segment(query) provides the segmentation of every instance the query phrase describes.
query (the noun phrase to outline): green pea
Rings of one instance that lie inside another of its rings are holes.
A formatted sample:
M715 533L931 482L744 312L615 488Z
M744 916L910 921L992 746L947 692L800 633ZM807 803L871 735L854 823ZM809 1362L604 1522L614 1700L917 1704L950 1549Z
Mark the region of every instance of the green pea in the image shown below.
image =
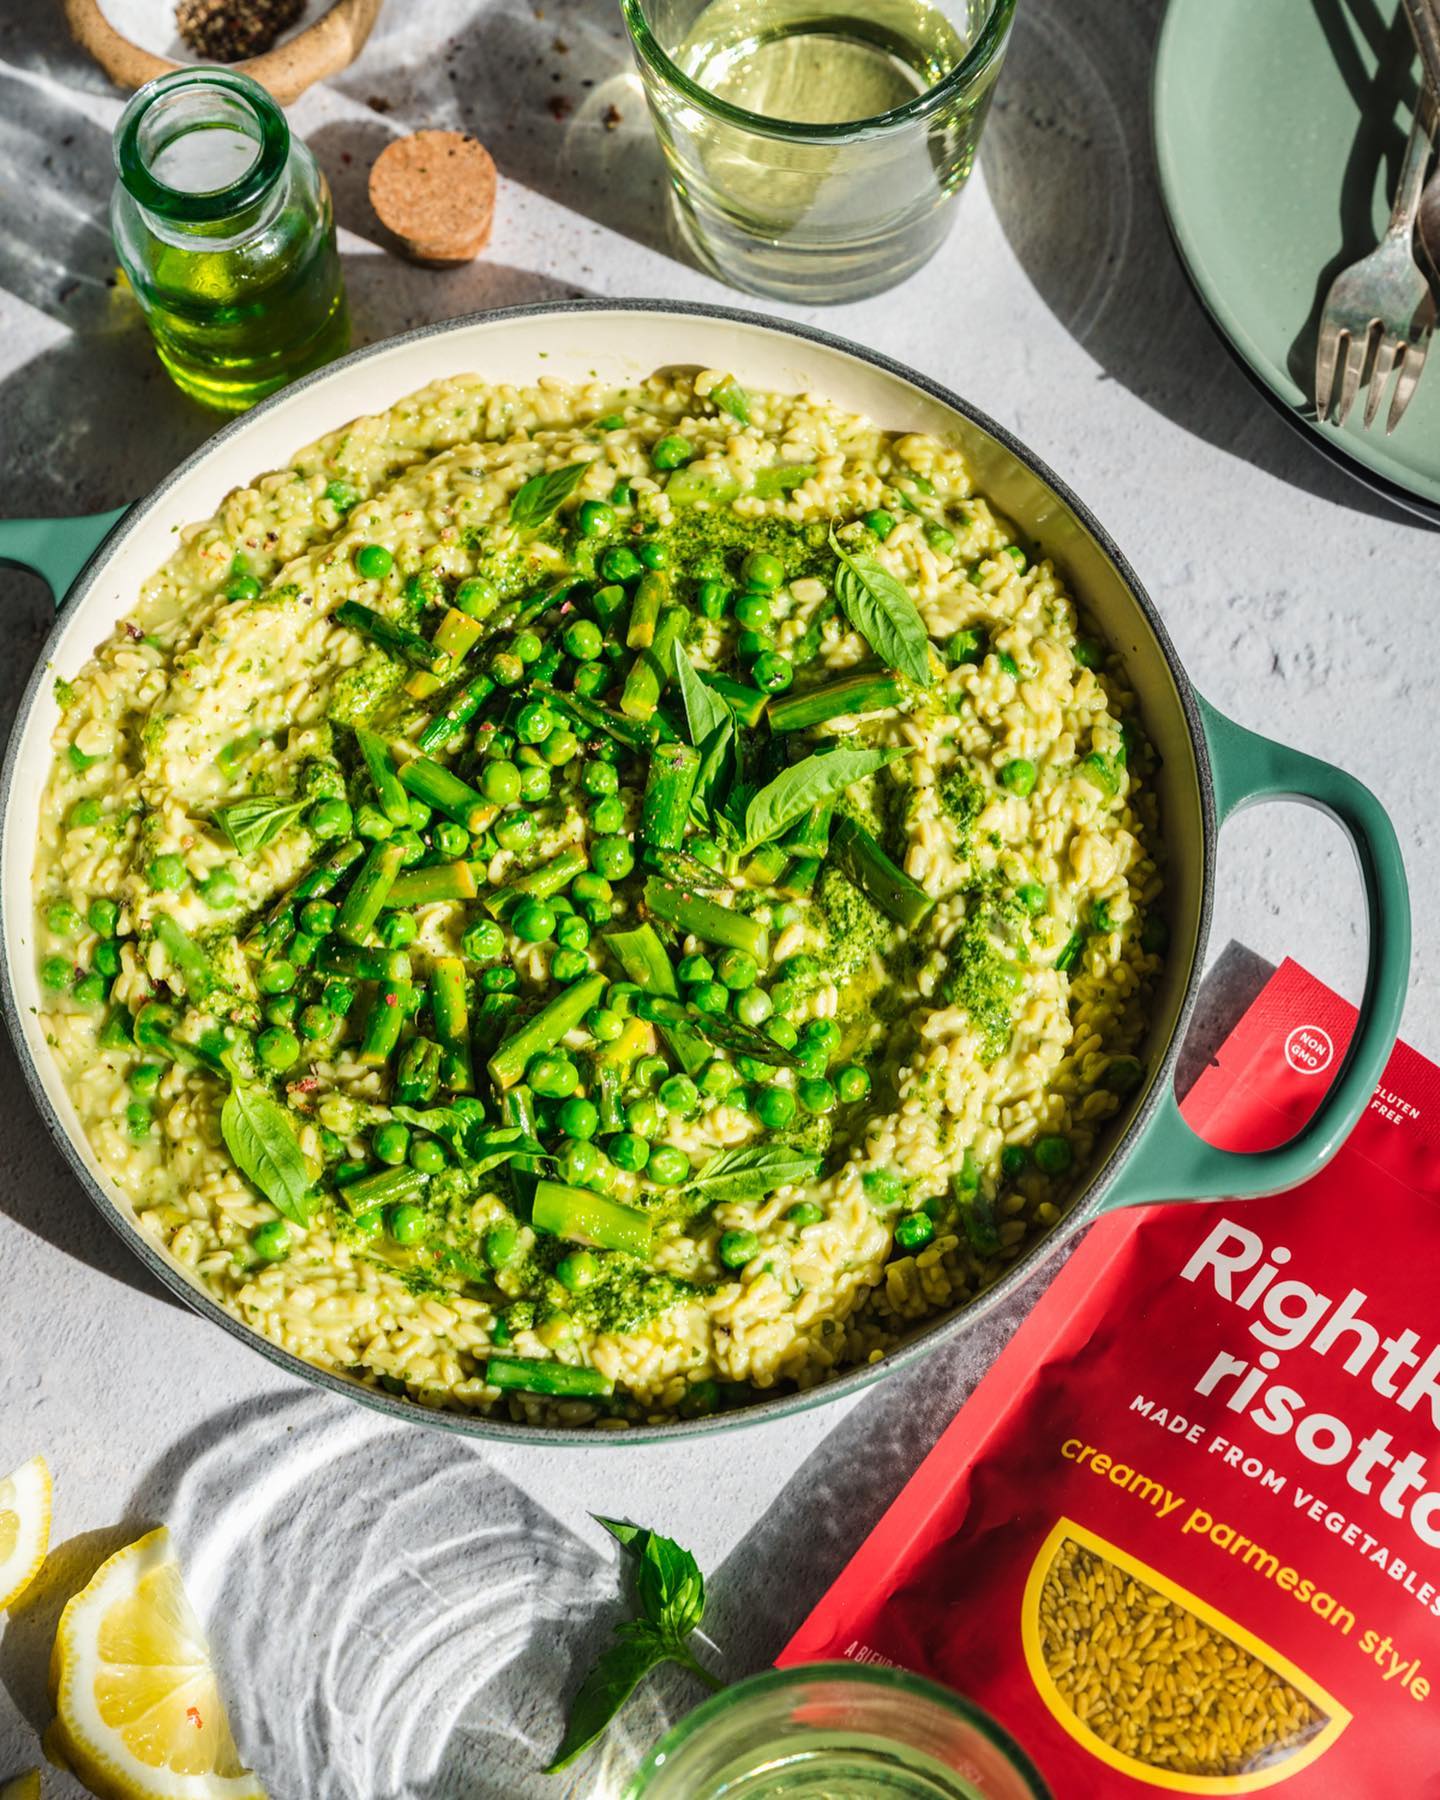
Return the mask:
M736 998L734 1010L741 1022L752 1027L762 1026L770 1017L773 1009L770 994L757 986L739 993Z
M882 508L869 510L864 516L864 523L871 532L882 541L887 538L894 529L896 521L890 512Z
M397 1166L405 1162L409 1147L410 1135L408 1127L396 1120L380 1124L372 1133L370 1143L371 1151L378 1160L388 1165Z
M948 555L955 549L956 536L948 527L931 522L924 527L924 535L928 544L939 554Z
M570 1291L580 1291L592 1285L600 1276L600 1264L593 1252L587 1249L580 1249L571 1252L561 1258L555 1269L556 1279Z
M65 937L77 935L82 925L82 920L76 908L67 899L54 901L48 908L45 915L47 927L52 933Z
M727 1268L734 1270L741 1269L759 1253L759 1241L757 1235L751 1230L730 1230L721 1234L718 1247L719 1261Z
M382 580L390 573L394 561L392 552L382 544L368 543L359 547L354 559L357 572L366 580Z
M127 1084L136 1097L147 1098L152 1097L157 1091L164 1073L162 1065L155 1063L142 1063L132 1068L127 1077Z
M408 1154L408 1162L415 1170L428 1174L437 1174L444 1170L448 1162L444 1147L433 1137L417 1137L411 1143Z
M312 900L305 903L299 914L300 924L306 934L317 939L322 939L333 931L338 910L334 903L324 900Z
M395 833L395 824L378 807L366 801L356 809L354 817L354 829L361 838L374 841L388 840Z
M611 794L594 801L588 811L588 819L592 830L603 836L612 836L622 831L625 821L625 806L618 794Z
M772 651L762 651L755 659L751 668L751 679L758 688L767 693L783 693L792 685L794 677L793 665L786 656Z
M467 928L461 939L461 948L464 955L471 960L479 962L493 960L503 953L505 945L505 935L502 927L496 921L486 918L477 920Z
M601 574L608 582L626 582L636 579L643 571L643 565L633 551L623 545L615 545L606 549L601 557L599 566Z
M650 1146L646 1138L631 1130L615 1134L608 1142L607 1149L611 1160L619 1169L636 1174L643 1170L650 1154Z
M284 1219L275 1219L264 1223L256 1228L250 1238L251 1250L257 1258L263 1261L282 1261L289 1253L292 1246L291 1228Z
M499 1270L514 1260L519 1250L519 1228L512 1222L506 1221L489 1228L482 1240L482 1253L486 1261L492 1269Z
M115 934L120 916L120 909L117 903L110 899L101 897L92 901L87 910L86 919L91 929L100 937L110 937Z
M165 892L175 892L183 888L188 882L188 872L183 858L175 854L163 854L152 859L147 868L147 879L153 890Z
M679 435L670 435L660 439L654 446L651 452L652 466L658 470L667 471L680 468L692 460L696 452L691 440Z
M592 1102L581 1096L574 1096L563 1103L559 1110L558 1121L560 1128L568 1137L587 1141L594 1137L599 1125L599 1112Z
M602 634L597 624L587 619L580 619L571 623L562 634L562 645L568 654L581 662L589 662L599 657L603 643Z
M1105 650L1103 645L1095 639L1077 639L1073 651L1074 659L1080 667L1092 670L1101 666L1105 659Z
M1012 560L1019 571L1024 572L1028 566L1026 554L1018 545L1007 545L1001 553Z
M582 1186L587 1185L596 1177L601 1165L601 1155L599 1147L585 1139L569 1140L564 1146L560 1161L562 1177L569 1184Z
M1037 1167L1044 1173L1052 1176L1064 1173L1071 1165L1073 1158L1072 1146L1066 1137L1056 1134L1039 1137L1035 1142L1033 1152Z
M645 1096L629 1104L625 1110L626 1123L630 1133L648 1140L656 1136L661 1128L664 1116L658 1102L651 1097Z
M692 856L707 867L718 869L723 864L724 854L718 844L712 839L702 835L689 840L686 847Z
M579 1086L579 1075L575 1065L563 1056L542 1054L532 1058L527 1068L526 1079L533 1092L547 1098L564 1099L575 1093Z
M552 767L561 767L573 759L580 749L579 740L575 733L569 729L563 727L554 731L546 740L542 748L545 759Z
M92 970L109 980L120 974L121 956L118 945L111 941L98 943L92 955Z
M504 760L513 759L516 749L517 740L512 732L487 725L482 728L483 734L477 732L476 749L485 758L491 760Z
M525 813L515 813L501 819L494 827L494 835L499 846L514 853L523 852L532 847L538 834L538 827L533 817Z
M589 960L584 950L561 948L554 953L551 960L550 972L556 982L566 985L580 978L589 972Z
M865 1099L871 1091L871 1079L867 1071L859 1065L848 1065L838 1071L835 1080L836 1089L840 1100L848 1104Z
M601 1006L590 1009L586 1014L583 1022L587 1031L600 1043L610 1043L615 1041L624 1033L625 1023L620 1016L608 1008Z
M743 660L752 660L773 650L773 640L769 634L752 630L741 630L736 639L736 654Z
M615 511L611 505L598 501L584 501L579 510L579 523L582 534L587 537L598 537L607 535L614 529L616 522Z
M306 1041L315 1042L326 1038L331 1034L338 1022L335 1014L325 1007L317 1004L310 1004L302 1010L297 1021L298 1034Z
M1013 1144L1002 1147L1000 1158L1000 1167L1003 1175L1012 1180L1025 1171L1030 1161L1029 1153L1024 1145Z
M488 616L499 603L499 592L493 583L484 577L472 576L463 580L456 589L451 604L467 615L477 619L482 619Z
M703 953L690 953L681 958L676 970L679 981L687 985L696 984L713 980L715 973L714 966Z
M342 799L327 797L318 800L310 806L305 815L305 823L314 836L324 841L347 836L353 828L354 815L348 803Z
M790 1206L784 1215L786 1220L798 1228L802 1228L823 1222L825 1215L824 1210L818 1203L811 1201L803 1201Z
M555 928L555 914L550 904L538 899L528 899L517 908L511 920L511 925L515 935L525 942L536 943L547 941L553 936Z
M408 804L409 829L416 832L422 832L429 827L433 818L433 809L417 798L411 797Z
M252 601L259 597L262 590L261 583L253 576L246 574L234 576L223 589L224 598L230 601Z
M593 798L602 798L618 794L619 776L613 765L606 762L590 760L581 765L580 786L585 793Z
M690 1159L682 1149L670 1145L658 1145L652 1148L646 1170L649 1179L657 1185L674 1186L683 1182L690 1174Z
M838 1045L842 1034L839 1027L831 1019L817 1018L806 1022L800 1033L800 1041L807 1048L817 1049L828 1056Z
M728 1011L731 997L730 991L719 982L704 982L691 989L688 997L692 1004L704 1014L718 1017Z
M74 967L70 959L62 955L57 954L45 957L40 964L40 974L43 985L52 990L59 991L68 988L74 975Z
M836 1104L836 1091L831 1082L823 1078L813 1078L800 1081L797 1087L797 1097L801 1106L808 1112L819 1115L832 1111Z
M732 1090L738 1081L738 1074L732 1065L718 1058L713 1058L705 1066L700 1075L698 1084L701 1094L713 1098L722 1098Z
M748 553L742 563L741 572L744 579L753 588L773 590L779 587L784 579L784 566L778 557L768 552L755 550Z
M102 812L100 801L92 796L77 801L71 808L67 818L67 825L71 828L93 827L100 823Z
M578 915L570 914L558 919L556 931L557 942L566 950L578 951L587 948L591 940L591 929L587 922Z
M773 621L773 608L767 594L759 592L746 592L741 595L734 605L734 615L737 623L743 631L766 632Z
M669 1114L682 1117L690 1117L698 1107L699 1091L694 1081L688 1075L676 1074L666 1079L658 1089L659 1102Z
M378 928L378 934L384 947L392 949L401 949L414 942L418 935L418 925L413 915L405 911L398 910L385 913Z
M576 875L570 885L570 891L577 902L596 900L609 901L613 896L613 890L608 880L592 871L583 871Z
M945 661L952 667L978 663L983 660L985 639L978 629L966 627L956 630L946 642L944 650Z
M294 987L297 979L297 971L292 963L284 959L277 959L263 965L256 977L256 985L260 993L267 995L275 995L286 993Z
M261 1032L256 1040L256 1053L262 1065L273 1072L280 1073L292 1067L299 1057L300 1046L296 1034L285 1025L275 1025Z
M894 1230L895 1243L904 1250L920 1249L934 1237L934 1223L925 1212L914 1212L903 1215L896 1223Z
M652 1055L639 1058L634 1066L634 1080L642 1088L652 1088L668 1074L668 1066L663 1056Z
M488 672L501 688L511 688L519 685L525 674L525 665L519 656L509 651L497 651L491 659Z
M515 720L515 734L522 743L541 744L557 726L555 715L542 700L532 700L522 706Z
M541 765L533 765L527 764L520 769L520 801L531 804L539 802L549 797L552 785L552 778L549 769Z
M386 1209L385 1217L387 1229L395 1242L403 1246L415 1245L425 1240L430 1234L430 1222L423 1209L412 1203L402 1203Z
M1043 884L1030 882L1023 884L1016 889L1017 897L1032 916L1042 913L1048 907L1048 890Z
M482 991L493 993L513 991L519 984L518 974L513 968L507 965L483 969L478 978L478 984Z
M795 1094L787 1088L776 1085L767 1085L759 1090L754 1101L754 1114L766 1128L774 1130L782 1129L791 1123L796 1113L797 1103Z
M622 879L630 873L634 866L633 848L628 840L620 836L610 835L594 839L589 848L589 857L592 869L610 881Z
M998 778L1001 785L1009 791L1021 797L1029 795L1035 788L1038 772L1034 763L1026 758L1016 758L1006 763L999 772Z
M798 1041L798 1031L790 1021L774 1015L763 1027L764 1034L780 1048L789 1050L794 1049Z

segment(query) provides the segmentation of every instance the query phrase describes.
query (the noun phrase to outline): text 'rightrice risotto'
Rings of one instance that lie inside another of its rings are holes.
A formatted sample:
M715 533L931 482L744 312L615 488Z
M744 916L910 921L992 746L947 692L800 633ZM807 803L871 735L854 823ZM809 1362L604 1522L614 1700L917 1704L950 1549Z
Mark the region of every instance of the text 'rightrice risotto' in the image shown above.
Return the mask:
M747 392L732 375L708 371L615 388L444 381L324 439L190 527L89 662L66 672L35 873L46 1031L93 1150L146 1231L231 1314L303 1359L435 1406L602 1428L709 1413L883 1357L905 1332L971 1299L1053 1226L1086 1178L1101 1131L1144 1077L1138 1055L1165 946L1153 762L1124 673L1037 547L1018 543L945 441L889 434L817 397Z

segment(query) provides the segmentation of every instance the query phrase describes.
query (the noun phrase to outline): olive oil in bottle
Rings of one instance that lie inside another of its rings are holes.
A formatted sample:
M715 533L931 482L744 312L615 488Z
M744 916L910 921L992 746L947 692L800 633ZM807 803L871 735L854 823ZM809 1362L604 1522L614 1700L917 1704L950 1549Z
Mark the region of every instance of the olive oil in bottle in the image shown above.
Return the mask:
M205 405L236 412L340 354L348 347L349 324L328 189L306 147L290 135L283 113L262 87L237 72L206 69L166 75L142 88L125 108L115 134L115 157L120 179L111 204L112 230L120 264L145 314L160 358L177 385Z

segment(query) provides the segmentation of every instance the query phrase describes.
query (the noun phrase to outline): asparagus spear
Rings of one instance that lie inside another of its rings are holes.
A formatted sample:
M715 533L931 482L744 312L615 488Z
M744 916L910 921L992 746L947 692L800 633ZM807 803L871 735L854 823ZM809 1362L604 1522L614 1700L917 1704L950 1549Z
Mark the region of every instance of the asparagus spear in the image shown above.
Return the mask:
M762 962L768 957L768 932L756 919L723 906L652 876L646 880L644 891L645 903L652 915L708 942L745 950Z
M401 626L363 603L348 600L336 608L332 616L335 622L356 630L384 649L434 674L445 675L451 667L451 659L420 634Z
M426 1105L433 1100L439 1088L441 1055L440 1046L431 1039L417 1035L406 1044L400 1055L393 1096L394 1103L412 1106Z
M595 1247L618 1250L640 1258L649 1256L653 1228L647 1214L586 1189L543 1180L536 1187L532 1210L532 1223L536 1230Z
M599 1370L586 1366L571 1365L551 1360L492 1355L486 1365L485 1379L488 1384L506 1392L515 1391L545 1396L578 1398L607 1397L613 1393L613 1385Z
M426 754L441 747L463 731L497 689L497 683L489 674L479 673L472 677L457 693L444 712L435 715L421 731L416 741L420 750Z
M631 718L650 719L673 672L675 646L683 636L689 617L687 610L680 606L667 606L661 614L649 646L638 651L627 675L620 702L622 713Z
M560 853L548 863L542 865L487 895L482 904L492 917L499 919L522 898L552 899L575 877L589 865L585 851L573 848Z
M646 844L658 849L678 850L683 841L700 764L699 753L687 744L658 744L652 754L641 810L641 835Z
M837 866L889 917L909 929L914 929L933 909L935 901L888 857L870 833L850 818L841 818L833 834L831 855Z
M584 725L598 729L633 751L648 752L661 742L674 739L676 735L658 713L644 719L628 717L584 696L558 691L551 684L536 682L531 691L544 698L560 712Z
M657 571L647 571L637 585L631 605L626 636L626 646L634 651L649 648L654 641L662 610L670 595L670 586L667 576Z
M705 684L725 700L740 723L748 727L756 726L764 714L768 699L766 693L721 674L703 670L697 671Z
M406 762L399 770L399 778L407 790L435 809L473 832L483 831L496 814L497 808L451 771L427 756L421 755Z
M872 712L895 706L905 695L905 682L887 671L857 672L800 693L789 693L769 699L767 711L771 730L782 733L810 728L838 716Z
M378 985L363 1026L359 1060L369 1066L382 1066L388 1062L397 1045L406 1014L411 988L410 980L386 978Z
M397 775L394 763L382 738L372 731L359 726L355 735L382 812L391 823L401 827L408 827L410 820L410 805L408 797Z
M480 636L482 628L480 621L452 606L447 610L435 632L432 641L435 648L443 650L456 666L463 660ZM426 670L417 670L405 683L406 692L416 699L426 698L441 686L440 678Z
M344 1184L339 1190L348 1210L356 1216L369 1212L380 1206L414 1200L421 1196L429 1177L407 1165L382 1169Z
M405 951L398 949L370 948L340 944L328 939L317 954L316 966L322 973L341 976L353 980L408 979L412 973L410 958Z
M402 846L392 841L382 841L373 845L340 906L336 921L336 932L343 939L357 945L363 943L383 907L389 890L400 870L403 854Z
M507 1038L489 1059L487 1068L496 1086L503 1090L514 1086L520 1079L530 1059L553 1049L569 1031L579 1024L585 1013L598 1003L606 985L604 975L592 973L564 988L541 1010Z
M386 909L402 908L448 900L461 900L473 898L477 892L476 878L471 864L462 860L402 871L391 886L385 902Z
M432 967L429 985L430 1002L437 1036L441 1049L441 1078L444 1086L457 1093L470 1093L474 1087L463 965L459 958L443 957L436 959Z

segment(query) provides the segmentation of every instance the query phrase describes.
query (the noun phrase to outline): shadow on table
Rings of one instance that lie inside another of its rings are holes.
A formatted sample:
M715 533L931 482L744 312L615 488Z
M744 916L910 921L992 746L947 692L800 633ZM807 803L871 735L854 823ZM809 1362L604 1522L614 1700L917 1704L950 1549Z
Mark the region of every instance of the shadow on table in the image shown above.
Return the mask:
M705 1633L727 1649L725 1674L732 1679L772 1662L887 1509L1062 1266L1071 1246L1051 1258L997 1313L980 1321L955 1341L887 1380L851 1410L788 1482L751 1534L735 1549L714 1577ZM1176 1080L1177 1093L1183 1098L1270 976L1273 966L1242 944L1230 942L1202 983L1194 1022L1182 1050Z
M1260 403L1255 389L1214 331L1192 291L1168 232L1152 160L1149 80L1163 0L1122 7L1100 0L1029 0L1017 9L1013 40L981 150L987 186L1009 243L1046 304L1112 378L1184 429L1306 492L1372 516L1416 522L1318 455L1268 401Z

